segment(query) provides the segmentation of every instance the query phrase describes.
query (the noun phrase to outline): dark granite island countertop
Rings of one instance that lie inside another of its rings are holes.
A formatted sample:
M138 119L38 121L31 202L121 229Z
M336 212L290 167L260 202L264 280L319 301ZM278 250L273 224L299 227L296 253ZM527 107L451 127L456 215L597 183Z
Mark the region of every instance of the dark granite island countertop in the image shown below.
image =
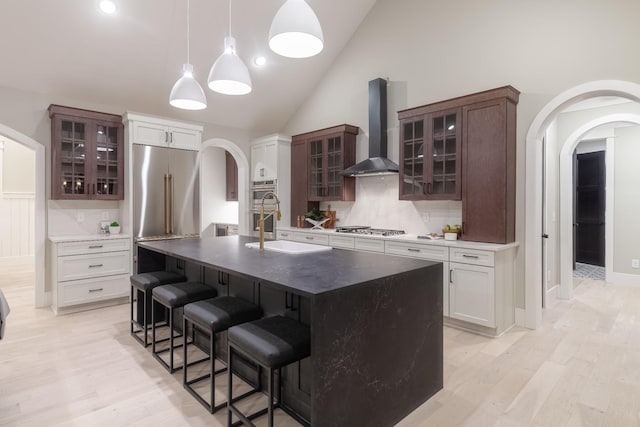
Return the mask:
M256 281L265 286L299 295L309 300L312 341L308 416L313 426L392 426L442 388L443 380L442 307L442 263L386 255L337 249L309 254L286 254L259 250L245 247L245 243L258 240L252 237L229 236L204 239L171 240L137 243L141 248Z

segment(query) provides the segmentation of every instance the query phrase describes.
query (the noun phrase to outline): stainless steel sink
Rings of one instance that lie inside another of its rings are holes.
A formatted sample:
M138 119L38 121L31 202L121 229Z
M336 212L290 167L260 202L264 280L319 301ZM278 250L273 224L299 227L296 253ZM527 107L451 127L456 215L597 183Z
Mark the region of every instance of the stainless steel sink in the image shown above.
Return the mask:
M332 250L332 247L304 243L284 240L277 240L273 241L266 241L264 244L264 250L284 253L289 254L304 254L320 252ZM246 243L245 246L251 248L259 249L259 242L254 242L250 243Z

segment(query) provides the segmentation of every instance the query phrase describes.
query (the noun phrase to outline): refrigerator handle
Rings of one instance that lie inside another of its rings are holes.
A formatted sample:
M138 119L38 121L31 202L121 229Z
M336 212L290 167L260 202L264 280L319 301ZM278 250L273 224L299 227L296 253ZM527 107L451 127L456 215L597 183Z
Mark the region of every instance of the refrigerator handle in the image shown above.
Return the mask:
M170 199L169 206L169 224L170 234L174 234L174 220L173 216L174 212L174 191L173 178L172 174L169 174L169 191Z
M165 234L170 234L170 229L169 225L170 217L170 211L169 213L170 205L169 182L169 175L165 173L164 178L164 230Z

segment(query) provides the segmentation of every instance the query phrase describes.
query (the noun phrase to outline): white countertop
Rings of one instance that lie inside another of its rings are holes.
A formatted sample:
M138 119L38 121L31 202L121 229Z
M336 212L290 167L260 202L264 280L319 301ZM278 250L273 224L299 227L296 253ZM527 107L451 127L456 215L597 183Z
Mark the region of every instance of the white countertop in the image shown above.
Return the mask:
M341 236L383 240L387 240L409 242L458 248L483 250L487 250L496 252L511 249L519 246L519 242L504 244L500 244L479 242L475 242L460 240L450 241L442 239L435 240L418 238L416 234L405 234L393 236L384 236L366 235L354 233L336 233L335 229L313 230L310 228L278 227L278 231L302 232L319 234L324 235L328 235L337 234Z
M56 243L63 242L84 241L103 240L126 239L131 239L131 235L127 234L101 234L95 233L97 234L77 235L57 235L48 237L51 242Z

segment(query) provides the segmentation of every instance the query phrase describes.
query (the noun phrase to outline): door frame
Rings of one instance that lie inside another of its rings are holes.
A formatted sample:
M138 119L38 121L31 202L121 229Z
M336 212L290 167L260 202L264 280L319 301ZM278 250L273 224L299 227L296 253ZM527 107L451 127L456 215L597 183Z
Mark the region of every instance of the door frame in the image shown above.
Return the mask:
M35 183L34 218L34 245L35 271L34 302L36 308L40 308L45 307L51 304L51 294L46 292L45 273L46 239L46 205L45 201L46 197L46 166L45 161L46 151L44 145L29 137L7 126L0 124L0 134L35 151Z
M577 102L596 97L605 96L616 96L640 103L640 84L617 80L600 80L579 85L569 89L555 97L538 112L528 129L525 141L525 236L524 255L525 305L524 313L515 317L523 320L524 326L535 329L542 324L542 292L543 280L541 267L542 261L542 223L540 219L542 215L542 140L549 126L565 108ZM561 282L565 282L566 278L561 277Z

